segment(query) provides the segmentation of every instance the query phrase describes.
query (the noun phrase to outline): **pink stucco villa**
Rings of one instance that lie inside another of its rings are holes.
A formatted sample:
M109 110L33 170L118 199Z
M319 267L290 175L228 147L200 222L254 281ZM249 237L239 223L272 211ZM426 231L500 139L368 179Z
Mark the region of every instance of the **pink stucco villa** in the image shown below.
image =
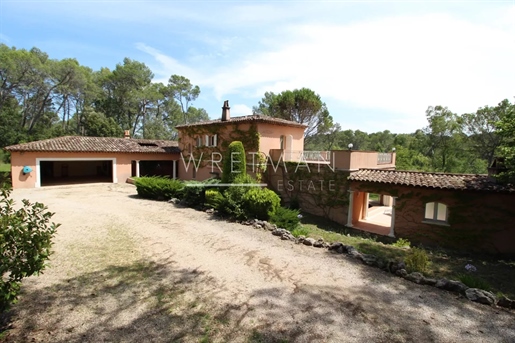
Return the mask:
M226 100L222 109L222 115L220 119L184 125L177 126L179 133L179 148L183 155L179 168L180 178L184 180L204 180L211 177L221 175L224 153L231 142L236 141L242 141L247 155L247 163L249 172L253 172L253 167L259 165L259 159L266 159L274 149L281 149L289 152L289 158L293 160L304 150L304 132L307 125L287 120L261 115L254 115L235 117L231 117L229 104Z

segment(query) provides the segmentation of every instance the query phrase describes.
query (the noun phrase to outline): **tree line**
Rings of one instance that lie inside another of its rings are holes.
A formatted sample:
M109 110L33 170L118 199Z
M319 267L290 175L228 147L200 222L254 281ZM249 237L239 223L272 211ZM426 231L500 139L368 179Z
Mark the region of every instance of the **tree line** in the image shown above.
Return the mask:
M200 88L192 84L187 77L172 74L167 84L152 82L155 74L143 63L126 58L112 70L104 67L95 71L72 58L52 59L44 52L36 48L25 50L0 44L0 147L18 143L67 135L80 135L106 137L121 137L124 130L130 130L132 137L152 139L177 139L176 125L208 120L209 116L205 110L192 105L200 94ZM371 150L388 152L395 148L397 153L397 169L408 170L462 173L485 173L495 156L504 156L506 166L515 166L515 105L506 99L495 106L485 106L472 113L458 114L443 106L429 106L426 111L427 125L409 134L398 134L388 131L369 133L358 130L345 130L334 121L321 97L311 89L303 88L278 93L267 92L253 109L254 113L286 119L306 124L305 150L322 150L347 149L351 142L354 150Z
M44 52L36 48L28 50L11 48L3 44L0 47L0 147L21 142L67 135L106 136L122 136L124 130L130 130L133 136L142 138L169 139L177 139L176 125L209 119L206 110L191 106L200 94L200 88L191 84L190 80L183 76L172 75L166 85L153 82L154 73L143 63L126 58L112 70L105 68L95 71L88 67L80 65L76 59L68 58L60 60L52 59Z
M515 132L515 105L506 99L495 106L483 106L473 113L458 114L443 106L429 106L426 111L427 126L421 128L410 134L397 134L386 130L381 132L367 133L360 130L343 130L339 124L334 122L320 96L311 90L304 88L277 94L268 91L256 107L254 107L254 112L299 122L307 125L305 140L305 150L329 150L348 149L351 143L353 150L370 150L382 152L396 151L397 155L396 168L400 170L458 173L485 173L496 157L504 157L506 166L515 166L513 161Z

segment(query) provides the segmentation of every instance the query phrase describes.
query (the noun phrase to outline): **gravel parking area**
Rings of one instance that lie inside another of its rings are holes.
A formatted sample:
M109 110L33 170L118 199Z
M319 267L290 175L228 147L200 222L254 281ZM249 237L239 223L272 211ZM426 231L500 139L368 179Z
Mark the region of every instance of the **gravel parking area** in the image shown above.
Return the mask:
M269 233L238 224L218 220L205 213L167 203L138 199L133 185L96 184L80 186L56 187L13 191L13 197L19 204L23 198L44 203L55 214L54 221L63 224L58 230L50 266L42 275L24 280L22 297L11 313L13 326L4 340L9 342L291 342L515 342L515 313L474 303L455 295L427 286L417 285L323 249L317 249L280 240Z

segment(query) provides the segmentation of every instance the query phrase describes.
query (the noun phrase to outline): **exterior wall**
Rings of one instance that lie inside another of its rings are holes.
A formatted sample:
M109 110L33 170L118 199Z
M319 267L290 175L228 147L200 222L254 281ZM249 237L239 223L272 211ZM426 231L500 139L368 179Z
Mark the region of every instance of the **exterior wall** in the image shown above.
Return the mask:
M37 159L57 160L62 159L79 160L83 159L96 160L111 160L115 159L116 163L113 166L113 182L123 182L132 175L132 171L131 164L133 160L179 160L179 154L150 154L136 153L132 154L128 153L98 153L62 152L12 152L11 157L11 162L12 184L13 188L33 188L40 185L41 180L38 180L39 176L39 167L37 164ZM22 170L25 165L31 167L33 171L24 176Z
M332 163L337 169L354 171L361 168L382 169L395 169L396 153L388 153L391 157L391 163L384 163L378 162L378 157L380 153L373 151L363 151L341 150L333 150L331 153Z
M236 140L241 140L244 145L246 151L251 151L258 150L258 146L253 147L254 143L254 138L257 144L257 137L252 137L251 131L257 133L257 128L248 123L234 123L228 122L224 124L203 125L179 128L179 146L183 155L179 164L179 174L183 180L196 180L201 181L217 175L221 176L221 169L223 169L223 162L213 162L223 159L223 155L230 143ZM217 142L216 146L205 146L205 135L212 136L217 135ZM196 141L197 137L201 137L203 146L197 147ZM188 165L189 160L191 154L195 160L197 167L193 166L193 161ZM195 167L198 171L194 172ZM246 133L249 133L246 138Z
M388 194L396 197L395 214L395 236L410 239L411 241L463 250L508 254L515 254L515 194L489 192L485 191L458 191L389 185L382 185L371 183L363 183L352 181L350 186L352 190ZM448 226L424 221L425 203L435 201L447 205L448 217Z
M229 144L237 140L242 141L246 152L258 152L268 155L271 149L280 147L281 136L292 136L291 144L293 149L303 150L304 140L304 128L291 127L266 123L242 123L230 122L222 124L202 125L179 128L179 147L183 153L184 161L180 161L179 172L181 179L188 180L198 180L200 181L217 175L221 176L221 169L223 169L223 162L219 162L218 165L213 162L222 159ZM212 136L217 135L217 146L205 146L205 135ZM194 178L193 166L191 162L188 168L189 156L191 153L197 161L198 168ZM251 154L247 154L247 158L248 172L252 173L252 161L253 157ZM197 148L196 143L197 137L201 137L202 141L202 146ZM255 163L258 163L257 157L254 155ZM198 164L200 157L202 161Z
M287 204L296 201L299 205L302 212L308 213L326 218L343 225L347 223L349 193L347 179L349 175L347 172L337 171L331 170L327 165L309 164L311 170L301 169L296 170L297 163L283 163L275 169L270 165L268 165L266 175L266 182L269 188L273 190L279 194L283 202Z
M281 136L284 136L285 142L284 150L299 151L303 151L304 147L304 128L298 127L281 126L267 123L258 123L258 131L260 135L260 142L259 151L268 155L271 149L281 149Z

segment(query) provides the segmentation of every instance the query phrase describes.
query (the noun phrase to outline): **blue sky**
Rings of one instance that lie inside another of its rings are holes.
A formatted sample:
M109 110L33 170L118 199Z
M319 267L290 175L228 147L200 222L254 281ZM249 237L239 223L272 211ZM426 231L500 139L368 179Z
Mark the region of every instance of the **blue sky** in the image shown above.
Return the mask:
M506 98L515 101L515 1L481 2L377 1L47 1L0 0L0 42L19 48L29 49L35 46L57 59L71 57L96 70L103 66L112 69L126 57L145 63L155 73L155 81L166 83L171 74L183 75L201 88L201 94L193 106L205 108L212 118L219 118L224 100L230 100L232 116L249 114L266 91L280 92L284 90L307 87L319 94L335 120L345 129L358 129L368 132L387 130L398 133L411 132L426 125L425 111L429 105L442 105L459 114L476 111L479 107L496 104Z

